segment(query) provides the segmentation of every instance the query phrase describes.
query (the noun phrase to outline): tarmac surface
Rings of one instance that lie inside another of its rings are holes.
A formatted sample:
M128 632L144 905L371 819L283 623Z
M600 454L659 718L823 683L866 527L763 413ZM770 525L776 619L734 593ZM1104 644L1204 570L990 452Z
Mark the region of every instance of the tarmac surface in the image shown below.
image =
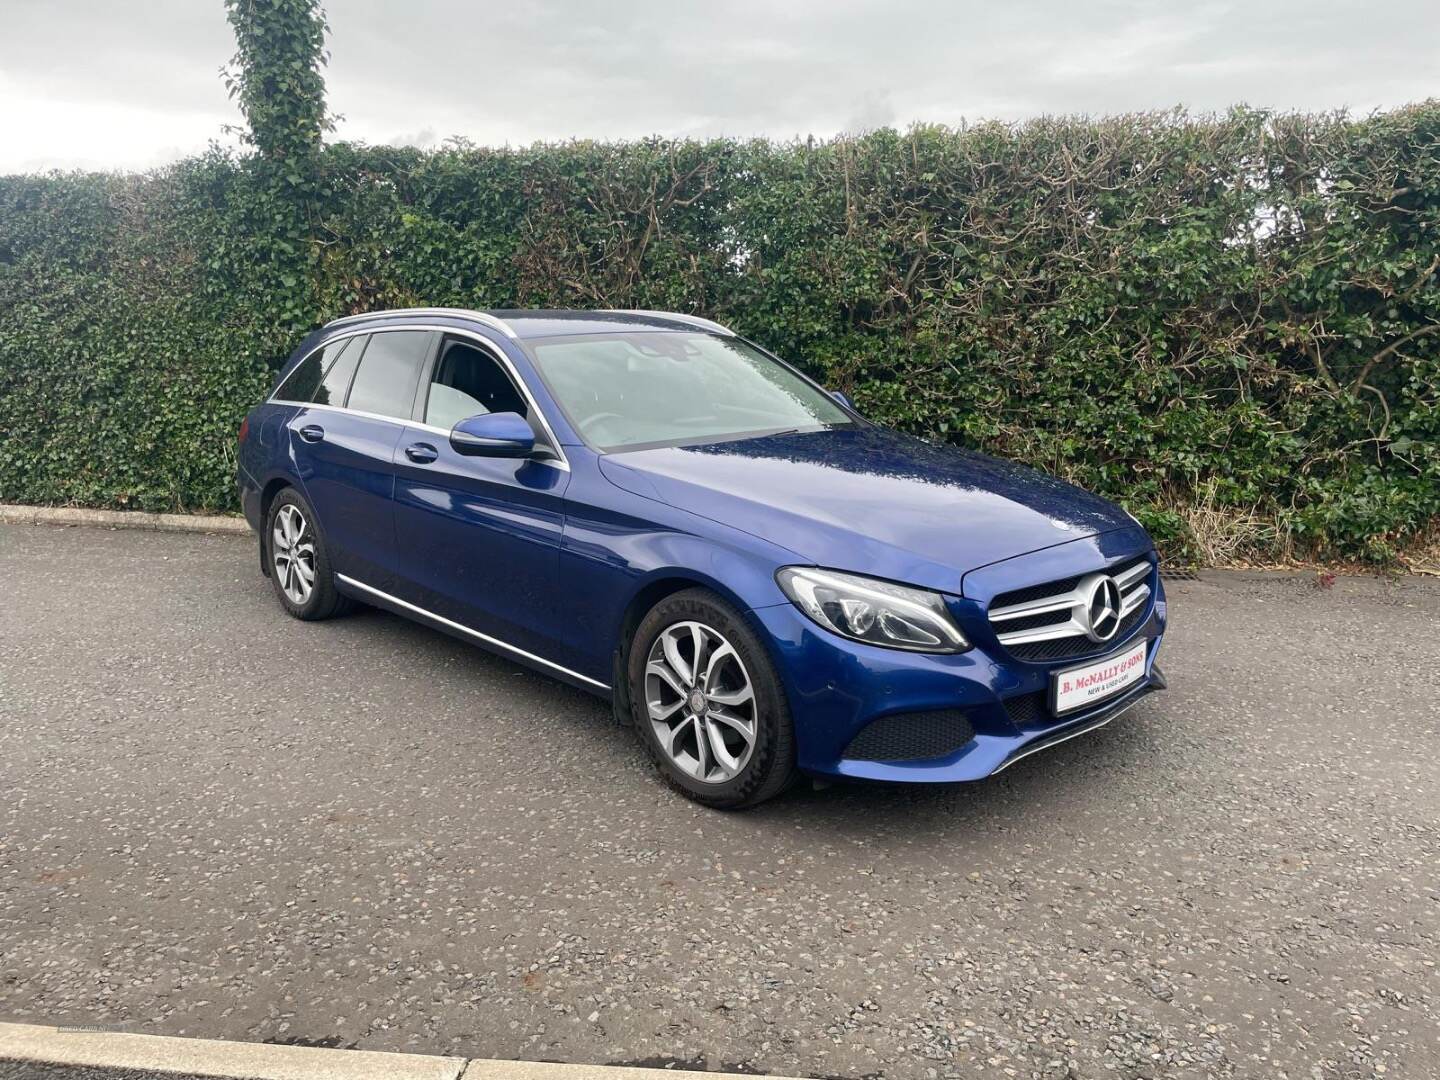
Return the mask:
M533 1060L683 1065L831 1077L1436 1077L1440 1057L1440 583L1344 577L1326 590L1310 575L1212 573L1169 585L1172 627L1162 658L1171 685L1107 728L1019 763L994 780L955 788L840 787L798 791L746 815L709 812L668 791L603 703L433 631L372 610L322 624L284 616L246 538L0 524L0 1019L35 1024L101 1024L146 1033Z

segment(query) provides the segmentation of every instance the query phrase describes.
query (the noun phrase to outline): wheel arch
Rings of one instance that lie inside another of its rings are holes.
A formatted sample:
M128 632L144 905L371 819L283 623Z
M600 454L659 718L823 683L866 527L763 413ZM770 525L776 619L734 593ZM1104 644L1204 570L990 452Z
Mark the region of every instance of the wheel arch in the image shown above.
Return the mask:
M731 606L753 631L772 660L776 663L773 646L761 625L750 616L750 605L731 589L713 578L688 568L672 567L653 572L639 583L626 604L616 631L611 667L612 704L617 721L629 724L630 701L627 670L630 648L636 629L651 609L668 597L688 589L699 588L712 592Z
M259 554L262 572L266 577L270 577L269 560L269 540L267 526L270 508L277 496L286 488L294 488L303 494L303 490L287 476L282 474L270 478L261 488L260 503Z

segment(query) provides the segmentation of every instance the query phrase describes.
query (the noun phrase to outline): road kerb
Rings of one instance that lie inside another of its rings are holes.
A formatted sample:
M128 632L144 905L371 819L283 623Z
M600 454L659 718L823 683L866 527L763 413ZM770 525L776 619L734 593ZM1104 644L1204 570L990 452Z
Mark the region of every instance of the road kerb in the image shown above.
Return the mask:
M220 515L193 515L131 511L113 511L63 507L41 507L0 503L0 523L43 525L79 526L160 531L241 534L251 531L242 517Z
M41 1027L35 1024L0 1024L0 1060L98 1068L127 1068L164 1073L243 1080L457 1080L465 1066L465 1058L383 1053L372 1050L326 1050L322 1047L298 1047L268 1043L225 1043L207 1038L176 1038L165 1035L138 1035L117 1031L87 1031L82 1028Z
M513 1061L186 1038L28 1024L0 1023L0 1061L66 1067L140 1071L221 1080L663 1080L713 1080L733 1074L636 1067Z
M0 1060L63 1066L137 1070L192 1076L252 1080L457 1080L467 1062L462 1058L183 1038L17 1024L0 1024Z
M468 1062L461 1080L663 1080L712 1080L742 1075L732 1073L691 1071L663 1068L574 1064L486 1059L473 1059ZM792 1080L794 1079L767 1075L762 1080Z

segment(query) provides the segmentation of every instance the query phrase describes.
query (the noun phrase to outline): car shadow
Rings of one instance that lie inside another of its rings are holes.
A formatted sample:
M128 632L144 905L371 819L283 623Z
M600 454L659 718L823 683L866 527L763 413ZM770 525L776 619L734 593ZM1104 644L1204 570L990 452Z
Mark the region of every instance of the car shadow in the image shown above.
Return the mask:
M1022 760L997 775L973 782L942 784L911 784L862 781L814 782L805 777L785 796L748 812L747 817L766 824L867 837L879 840L953 834L957 827L1005 830L1021 822L1062 822L1114 799L1124 777L1154 766L1166 751L1157 733L1161 703L1144 702L1107 727Z
M1005 827L1020 819L1060 818L1081 802L1090 802L1113 791L1117 779L1151 765L1166 752L1157 732L1166 697L1154 696L1104 728L1020 761L997 776L970 783L914 784L856 781L816 781L801 775L790 790L769 803L738 814L714 813L739 831L780 826L870 837L940 835L963 827ZM434 666L434 678L472 682L493 693L497 683L506 679L506 692L515 693L515 724L526 711L543 710L547 723L565 723L565 739L583 741L593 753L625 759L636 770L635 783L663 784L629 725L616 723L609 702L438 630L375 608L362 608L346 618L349 629L368 645L381 643ZM671 799L684 800L678 792L669 792Z

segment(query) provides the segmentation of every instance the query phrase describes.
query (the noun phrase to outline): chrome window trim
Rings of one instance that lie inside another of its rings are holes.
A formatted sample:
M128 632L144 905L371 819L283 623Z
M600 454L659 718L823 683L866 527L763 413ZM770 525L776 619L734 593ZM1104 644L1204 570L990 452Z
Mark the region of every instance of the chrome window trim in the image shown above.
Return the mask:
M302 409L321 410L391 423L402 427L418 429L446 437L450 434L449 430L413 421L408 421L391 416L325 404L277 400L272 403L292 405Z
M442 307L418 307L375 311L342 317L325 324L325 328L345 325L362 320L392 316L400 317L433 316L452 316L465 318L480 322L503 333L509 338L518 340L518 335L505 321L487 313L473 309Z
M627 314L669 320L731 337L737 336L734 331L723 325L703 317L686 314L645 309L599 309L596 314Z
M406 322L399 325L357 328L330 337L304 354L291 370L303 363L316 352L340 340L362 335L409 330L417 330L455 335L472 340L480 345L499 363L519 389L543 429L555 458L536 458L534 463L548 465L564 471L571 471L568 459L551 425L530 389L511 361L482 335L460 328L431 324ZM407 418L389 416L338 406L278 398L272 394L265 403L291 405L304 408L320 409L385 421L440 434L448 438L450 431Z
M581 674L555 662L449 619L345 575L337 573L335 579L384 601L478 640L483 643L560 672L572 678L604 691L610 691L610 685Z

